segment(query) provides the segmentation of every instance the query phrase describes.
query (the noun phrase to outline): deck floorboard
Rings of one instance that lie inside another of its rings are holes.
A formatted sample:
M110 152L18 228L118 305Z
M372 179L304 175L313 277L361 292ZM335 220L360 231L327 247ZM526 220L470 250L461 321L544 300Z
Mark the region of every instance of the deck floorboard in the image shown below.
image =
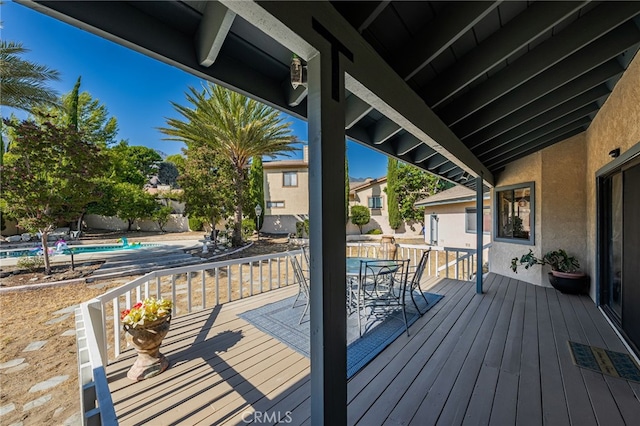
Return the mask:
M573 364L567 341L571 340L622 352L626 349L602 314L587 297L565 295L548 288L539 287L491 273L485 282L484 295L476 295L473 283L447 279L425 279L424 289L445 297L410 327L410 336L403 334L348 382L348 424L478 425L496 424L549 425L630 425L640 418L640 384L579 368ZM310 380L308 359L240 318L238 314L295 294L296 287L276 290L175 318L162 348L172 366L159 376L135 383L125 377L135 354L129 349L106 369L120 425L166 424L237 425L252 421L261 424L274 424L278 421L293 425L310 425Z

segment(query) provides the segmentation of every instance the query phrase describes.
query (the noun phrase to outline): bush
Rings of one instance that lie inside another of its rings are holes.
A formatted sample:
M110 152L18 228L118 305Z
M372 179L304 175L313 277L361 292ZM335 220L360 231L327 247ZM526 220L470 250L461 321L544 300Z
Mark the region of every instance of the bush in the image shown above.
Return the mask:
M360 205L355 205L351 207L351 220L354 225L358 226L359 230L361 235L363 226L369 223L370 219L370 212L368 208L364 206Z
M242 234L244 239L246 239L251 236L256 229L256 226L253 218L244 218L242 221Z
M40 268L44 267L44 256L30 256L24 255L19 258L17 262L17 266L21 268L27 269L30 271L34 271Z
M377 228L375 228L368 231L367 234L374 235L379 235L383 233L381 229Z
M203 219L198 217L189 217L188 221L189 223L189 229L192 231L201 231L203 228Z
M303 221L296 222L296 234L297 238L301 238L308 237L309 235L309 219L306 219Z

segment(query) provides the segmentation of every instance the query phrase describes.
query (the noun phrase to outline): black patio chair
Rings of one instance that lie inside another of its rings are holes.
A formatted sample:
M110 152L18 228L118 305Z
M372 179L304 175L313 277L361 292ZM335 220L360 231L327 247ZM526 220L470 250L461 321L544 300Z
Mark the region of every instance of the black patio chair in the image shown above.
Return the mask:
M292 308L295 308L296 304L302 294L306 300L306 304L303 312L298 323L301 324L309 308L310 300L310 293L309 282L308 278L305 274L296 256L290 255L289 257L291 262L294 274L295 279L299 285L298 293L293 303Z
M423 252L419 262L412 271L409 272L411 277L407 286L407 291L409 291L411 299L416 309L422 317L426 311L421 311L415 299L416 294L418 294L422 297L428 307L429 303L422 290L420 284L421 279L428 261L429 256L431 250L430 249Z
M401 307L406 331L409 336L408 324L406 312L406 293L408 280L409 260L376 260L368 261L362 260L361 264L356 302L357 308L359 333L362 337L362 317L368 317L372 315L379 315L378 311L382 309L382 315L386 315L392 307Z

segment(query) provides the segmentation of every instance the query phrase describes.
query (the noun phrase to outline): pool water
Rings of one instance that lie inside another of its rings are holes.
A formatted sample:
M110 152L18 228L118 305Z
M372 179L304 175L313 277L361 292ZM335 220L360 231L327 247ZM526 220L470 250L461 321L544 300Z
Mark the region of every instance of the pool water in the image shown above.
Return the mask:
M161 244L145 243L138 243L125 246L121 244L115 245L106 245L84 246L80 245L67 248L61 251L56 251L54 247L50 247L50 254L57 255L70 255L72 249L74 255L78 254L110 252L141 249L161 246ZM22 249L6 250L0 251L0 258L10 258L34 255L38 254L39 247L34 247L29 249Z

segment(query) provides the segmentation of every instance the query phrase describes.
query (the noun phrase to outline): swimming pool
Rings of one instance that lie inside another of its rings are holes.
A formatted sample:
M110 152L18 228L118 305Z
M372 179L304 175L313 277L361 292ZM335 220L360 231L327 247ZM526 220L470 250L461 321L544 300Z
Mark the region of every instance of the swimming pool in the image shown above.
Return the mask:
M73 249L73 255L89 253L103 253L130 250L142 249L161 246L163 244L145 243L133 243L135 244L124 245L120 244L114 245L77 245L58 250L54 247L49 247L50 255L70 255ZM41 247L33 247L26 249L16 249L0 251L0 258L13 258L41 254Z

